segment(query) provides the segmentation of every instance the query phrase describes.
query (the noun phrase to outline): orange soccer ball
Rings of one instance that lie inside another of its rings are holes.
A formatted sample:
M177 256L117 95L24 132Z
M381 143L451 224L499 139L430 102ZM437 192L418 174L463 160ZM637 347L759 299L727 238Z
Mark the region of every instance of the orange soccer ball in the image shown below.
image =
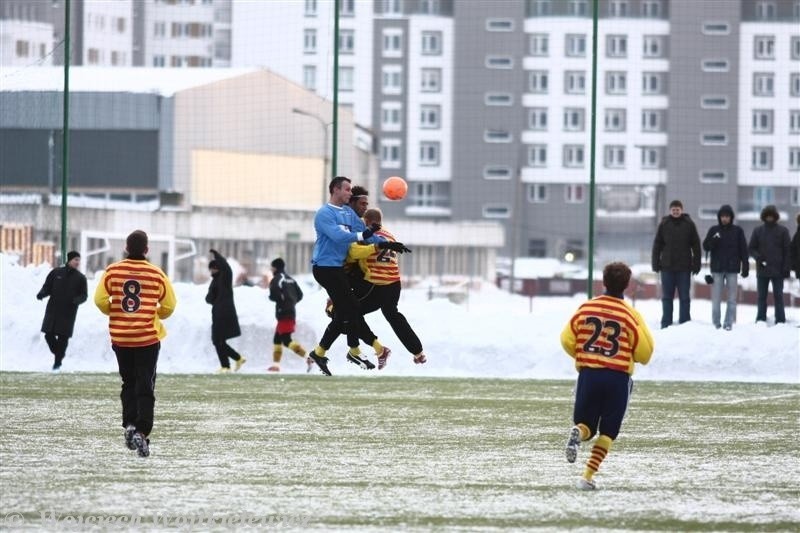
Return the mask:
M397 176L393 176L385 179L383 186L383 194L390 200L402 200L406 195L408 190L408 186L406 182L403 178Z

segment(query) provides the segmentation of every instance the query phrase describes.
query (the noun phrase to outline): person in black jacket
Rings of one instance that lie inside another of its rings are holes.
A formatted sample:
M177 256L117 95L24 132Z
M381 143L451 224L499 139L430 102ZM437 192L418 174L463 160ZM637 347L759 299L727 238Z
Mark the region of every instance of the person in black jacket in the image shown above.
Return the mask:
M78 306L87 300L87 281L85 276L78 270L81 258L77 251L70 251L67 255L67 261L65 266L53 269L48 275L41 289L36 297L40 300L49 296L44 317L41 328L49 348L54 357L53 371L59 371L70 339L73 332Z
M717 216L718 224L710 228L703 242L703 248L710 253L710 267L713 283L711 287L712 313L712 322L717 329L723 326L725 330L731 330L736 314L736 302L738 290L738 273L745 279L749 274L749 260L747 244L744 232L741 227L733 223L735 217L732 207L728 205L722 205L719 210ZM724 320L721 324L721 305L722 290L727 285L727 302Z
M784 279L790 277L790 241L788 229L778 223L780 216L775 205L768 205L762 209L760 217L764 223L753 230L748 247L750 256L754 258L756 263L757 289L757 310L756 323L766 322L767 294L770 282L772 284L775 312L775 323L785 323L785 313L783 297L783 291Z
M276 303L275 315L277 320L273 341L273 364L268 368L268 372L279 372L283 346L287 347L299 356L306 359L308 372L315 363L310 357L306 357L306 350L296 341L292 339L296 324L296 304L302 300L303 292L295 280L285 272L285 261L281 258L277 258L270 263L273 275L269 287L269 299Z
M226 341L241 335L240 327L233 297L233 287L232 270L226 259L215 250L211 248L210 252L215 258L208 263L212 279L205 301L212 305L212 341L218 356L221 365L217 373L229 373L231 369L229 359L232 359L235 363L234 371L238 371L247 360L234 350Z
M683 213L683 204L678 200L673 200L670 204L670 215L663 218L658 227L652 250L652 270L661 274L662 294L662 308L661 329L665 328L673 324L673 301L676 288L679 299L679 324L691 320L690 311L690 290L691 276L699 273L701 266L701 253L699 236L695 225L688 214Z
M791 242L791 267L795 272L796 277L800 280L800 212L796 216L797 228Z

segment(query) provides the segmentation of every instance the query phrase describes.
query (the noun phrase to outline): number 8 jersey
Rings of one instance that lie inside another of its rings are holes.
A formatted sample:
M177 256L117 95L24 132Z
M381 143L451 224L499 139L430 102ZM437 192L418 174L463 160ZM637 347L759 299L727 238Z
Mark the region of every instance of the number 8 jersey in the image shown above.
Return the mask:
M561 344L565 351L574 358L577 370L585 367L596 368L604 368L633 374L635 363L648 364L653 351L653 340L649 329L639 313L622 299L607 295L601 295L582 304L565 327L561 335Z
M167 318L175 310L176 300L171 283L162 270L145 260L126 259L109 266L97 286L94 297L95 303L101 312L109 316L109 329L113 345L128 347L148 346L157 343L166 336L166 331L160 319Z

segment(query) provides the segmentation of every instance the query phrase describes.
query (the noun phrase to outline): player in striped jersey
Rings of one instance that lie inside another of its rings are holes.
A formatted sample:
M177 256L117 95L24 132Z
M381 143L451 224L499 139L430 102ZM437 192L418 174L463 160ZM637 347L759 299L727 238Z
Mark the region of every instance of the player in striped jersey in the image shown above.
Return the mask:
M145 257L148 252L148 238L145 232L137 229L126 238L127 259L109 265L98 284L94 297L95 303L101 312L109 316L109 328L113 350L116 354L122 385L120 397L122 405L122 424L125 429L125 442L129 449L137 450L139 456L145 457L149 455L149 435L153 427L156 371L161 339L167 335L161 320L172 315L176 305L176 298L170 281L161 269L148 262Z
M597 487L593 477L619 433L632 389L632 376L635 363L648 364L653 351L653 338L640 313L624 301L624 292L630 282L631 270L625 263L615 262L604 267L603 277L606 293L582 304L566 325L561 335L562 348L574 359L578 375L573 416L573 424L566 447L567 462L575 462L580 443L591 439L598 434L583 474L576 485L582 490L592 490Z
M404 316L397 308L401 290L401 286L398 255L411 251L402 243L397 241L391 233L382 227L375 235L384 238L386 242L380 242L372 245L352 244L348 253L347 262L357 263L363 273L363 280L353 284L354 292L360 301L362 313L366 314L380 309L389 324L406 349L411 353L416 364L424 364L427 360L420 340ZM364 214L365 225L382 224L382 212L378 209L368 209ZM385 368L389 352L378 357L378 370Z

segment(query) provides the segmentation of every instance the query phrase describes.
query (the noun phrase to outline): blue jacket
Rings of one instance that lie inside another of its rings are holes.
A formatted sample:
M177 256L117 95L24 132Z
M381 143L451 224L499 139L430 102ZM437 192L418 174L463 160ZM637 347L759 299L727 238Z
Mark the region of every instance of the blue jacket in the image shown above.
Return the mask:
M366 227L362 219L347 205L340 207L327 203L318 210L314 219L314 227L317 235L311 261L313 266L332 267L343 267L351 243L361 241L374 244L382 240L374 236L364 240L362 234Z

